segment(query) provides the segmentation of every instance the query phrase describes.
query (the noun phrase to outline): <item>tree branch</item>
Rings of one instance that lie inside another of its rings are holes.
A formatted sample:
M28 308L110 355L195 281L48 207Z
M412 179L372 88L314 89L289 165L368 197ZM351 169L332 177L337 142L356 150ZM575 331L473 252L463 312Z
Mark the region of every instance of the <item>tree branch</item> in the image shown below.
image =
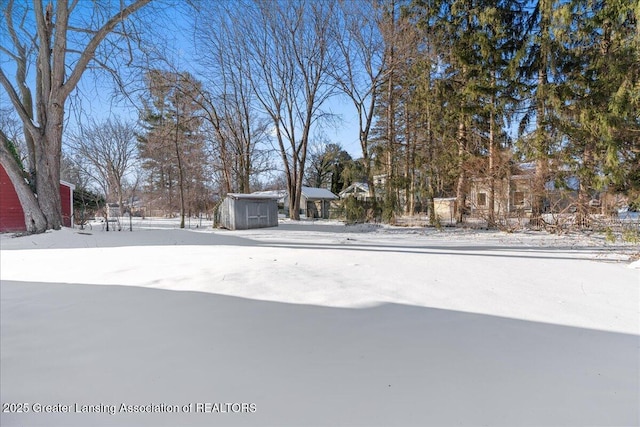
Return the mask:
M25 126L28 130L30 134L34 136L39 133L38 129L33 122L29 114L20 100L18 95L13 87L10 83L2 69L0 69L0 82L9 96L10 99L16 111L19 115Z
M93 59L95 52L99 45L114 28L120 22L150 2L152 0L138 0L111 17L98 31L88 44L68 79L63 85L62 94L65 99L76 86L89 63Z

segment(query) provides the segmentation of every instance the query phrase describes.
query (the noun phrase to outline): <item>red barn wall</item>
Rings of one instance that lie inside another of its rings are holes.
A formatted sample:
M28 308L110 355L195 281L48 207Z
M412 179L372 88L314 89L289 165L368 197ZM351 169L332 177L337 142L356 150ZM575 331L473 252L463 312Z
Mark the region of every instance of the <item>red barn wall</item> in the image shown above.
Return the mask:
M72 216L73 212L72 205L72 189L65 184L61 183L59 189L61 198L62 212L63 225L66 227L72 227Z
M26 229L24 222L24 213L21 207L18 197L12 184L4 168L0 164L0 232L15 231L25 231ZM66 184L60 183L60 192L62 208L63 225L71 228L72 224L73 207L72 209L73 188Z
M24 213L21 207L18 197L10 180L4 168L0 164L0 231L25 231L26 229L24 221Z

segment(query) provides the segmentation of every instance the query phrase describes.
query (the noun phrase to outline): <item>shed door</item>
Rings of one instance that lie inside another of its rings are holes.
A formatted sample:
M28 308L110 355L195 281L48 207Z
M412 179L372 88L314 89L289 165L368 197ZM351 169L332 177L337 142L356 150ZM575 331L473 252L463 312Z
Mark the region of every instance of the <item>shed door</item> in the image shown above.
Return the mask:
M247 222L248 228L258 228L265 227L269 224L268 211L268 205L265 203L257 202L247 203Z

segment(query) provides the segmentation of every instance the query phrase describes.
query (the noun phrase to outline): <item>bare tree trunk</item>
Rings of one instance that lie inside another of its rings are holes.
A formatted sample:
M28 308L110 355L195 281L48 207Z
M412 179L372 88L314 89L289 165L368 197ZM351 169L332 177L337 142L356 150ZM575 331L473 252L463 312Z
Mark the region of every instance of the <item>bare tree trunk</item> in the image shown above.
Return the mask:
M252 162L250 153L251 145L250 139L247 143L245 155L240 157L241 159L241 173L239 179L240 187L239 191L242 193L251 193L250 187L251 167Z
M181 229L185 228L185 208L184 185L184 173L181 154L180 153L179 138L178 134L179 126L179 119L180 115L176 113L176 119L175 140L174 138L176 159L178 168L179 185L180 205L180 227Z
M415 168L413 164L413 143L410 128L411 127L409 119L409 108L405 105L404 112L404 118L405 122L404 126L405 142L404 188L405 198L404 211L406 215L413 215L414 211L414 182Z
M581 228L589 227L590 223L589 203L590 199L589 189L592 188L592 179L594 159L594 146L589 142L587 142L584 149L583 156L583 172L580 177L578 192L576 215L576 225Z
M547 98L549 55L551 54L550 39L550 23L552 11L552 1L542 0L538 3L540 15L539 31L540 35L540 55L538 70L538 78L535 98L536 106L536 118L535 141L534 140L536 170L533 185L532 210L530 224L536 228L542 227L544 223L543 219L545 195L545 185L549 175L548 153L549 143L546 128L547 112L545 107Z
M369 192L368 196L370 197L372 202L372 206L375 212L377 206L377 202L375 186L376 186L375 181L373 177L373 172L371 166L371 160L367 151L367 154L363 156L364 169L367 180L367 183L369 188Z
M46 220L38 204L38 201L33 192L25 180L19 167L11 155L6 149L3 140L0 146L0 163L3 166L13 185L23 210L25 223L26 231L30 233L35 233L40 232L46 229Z
M60 165L63 117L63 113L62 106L56 109L56 115L50 111L44 134L40 135L41 139L35 141L40 153L36 155L37 163L36 167L38 178L36 184L36 190L39 204L46 219L47 219L47 229L60 229L62 225L61 198L60 197Z
M492 96L492 111L490 112L489 135L489 189L488 212L488 227L495 227L496 223L495 218L495 192L496 183L495 160L496 155L495 138L495 131L493 105L494 100Z
M393 176L393 154L395 142L395 118L394 116L395 108L393 86L393 80L392 73L389 73L387 85L386 102L387 100L386 116L387 124L386 141L387 145L386 152L386 160L385 164L386 170L386 182L385 184L387 203L391 198L393 190L392 184ZM393 65L393 46L390 49L390 61Z
M536 166L533 184L532 211L530 223L533 227L540 228L543 224L544 203L545 197L545 184L549 175L548 164L546 156L539 156L536 161Z
M428 205L427 209L429 213L429 224L432 226L438 226L438 219L435 210L435 203L434 196L435 198L433 183L433 174L430 172L427 184L427 201Z
M459 174L456 187L456 223L462 223L463 219L466 201L466 193L465 189L466 185L466 173L464 165L466 150L466 127L464 122L461 118L458 128L457 142L458 148L458 172Z
M535 141L534 142L536 150L536 166L534 182L531 219L530 224L534 227L538 228L542 226L543 222L542 216L544 209L545 184L548 177L548 171L547 148L548 144L547 137L544 127L545 114L544 99L543 100L547 79L546 67L543 67L539 70L537 94L536 123Z
M227 147L226 140L222 139L219 142L220 152L220 156L222 165L223 187L225 193L229 193L233 192L233 180L231 174L231 168L229 164L229 157Z

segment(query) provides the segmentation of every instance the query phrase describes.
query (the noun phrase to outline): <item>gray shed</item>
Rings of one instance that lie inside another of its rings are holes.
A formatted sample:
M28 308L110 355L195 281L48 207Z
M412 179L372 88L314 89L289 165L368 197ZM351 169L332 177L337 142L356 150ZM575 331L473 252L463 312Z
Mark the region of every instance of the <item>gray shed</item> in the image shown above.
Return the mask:
M278 226L278 215L277 198L272 196L248 194L229 193L221 205L220 220L221 226L230 230L236 230L273 227Z

